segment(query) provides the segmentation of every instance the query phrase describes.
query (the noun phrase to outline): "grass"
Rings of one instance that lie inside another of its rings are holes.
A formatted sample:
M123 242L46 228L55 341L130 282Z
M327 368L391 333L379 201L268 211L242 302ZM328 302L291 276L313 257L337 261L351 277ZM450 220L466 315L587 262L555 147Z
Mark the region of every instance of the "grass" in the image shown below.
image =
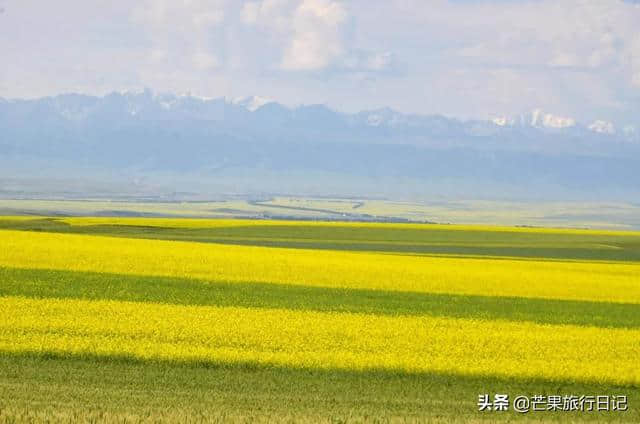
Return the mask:
M627 232L402 225L150 219L0 219L0 309L0 421L253 421L338 422L355 421L430 421L435 422L512 420L637 422L640 418L640 369L637 365L640 340L640 264L636 258L638 234ZM629 395L631 410L623 413L478 413L477 394L501 392L517 395ZM471 253L422 251L436 246L469 247ZM530 249L519 256L515 248Z
M473 377L445 374L412 374L375 371L361 372L298 369L244 365L228 365L167 361L144 361L123 357L102 357L23 353L0 356L0 419L9 422L59 421L66 422L282 422L454 422L522 421L585 422L638 422L640 415L637 409L621 413L581 413L561 412L518 414L512 412L478 414L476 403L478 394L499 392L530 396L542 393L553 394L627 394L632 406L640 400L639 389L630 387L579 383L553 383L538 379L504 379L493 377Z

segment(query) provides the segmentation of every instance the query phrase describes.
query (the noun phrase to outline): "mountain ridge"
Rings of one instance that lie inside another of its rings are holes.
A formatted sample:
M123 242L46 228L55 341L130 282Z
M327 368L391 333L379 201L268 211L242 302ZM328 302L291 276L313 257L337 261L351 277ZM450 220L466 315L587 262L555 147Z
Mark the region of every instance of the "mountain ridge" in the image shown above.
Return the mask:
M447 125L451 128L456 127L465 127L469 136L475 135L471 128L486 126L498 131L503 128L517 128L590 131L601 134L615 135L622 140L638 141L639 124L631 123L616 123L603 119L584 122L576 118L557 115L538 108L526 113L517 114L510 116L497 116L488 120L472 119L467 120L436 114L409 114L400 112L388 107L377 108L353 113L338 112L323 104L306 104L290 107L271 99L258 96L249 96L230 99L225 97L202 97L191 94L155 93L148 89L140 90L115 91L102 96L95 96L77 93L68 93L33 99L8 99L0 97L0 102L6 104L17 104L50 103L54 105L67 104L72 100L83 105L84 109L72 111L59 109L61 115L72 120L84 119L91 113L92 107L100 103L126 101L126 111L132 116L136 116L142 111L146 112L145 118L154 113L158 115L179 112L175 119L196 118L207 120L218 120L222 118L216 108L236 108L235 112L240 113L244 111L254 113L266 106L277 108L282 112L286 111L294 115L301 115L314 110L325 115L331 114L353 125L363 124L374 127L424 127L429 120L432 125Z
M414 181L417 191L427 186L448 190L452 187L473 196L481 190L498 193L507 184L517 192L519 186L538 198L554 192L587 197L596 192L625 197L639 192L640 139L635 127L611 130L606 120L591 129L585 124L540 111L498 124L489 120L464 120L438 115L404 114L387 107L354 113L337 112L324 105L305 105L289 107L268 99L253 97L239 99L205 98L190 95L158 94L145 90L135 92L113 92L101 97L73 93L37 99L0 99L0 166L0 178L41 172L43 162L64 176L73 165L88 175L98 169L121 175L151 176L163 173L196 174L204 181L244 175L250 189L261 190L264 175L276 175L275 188L289 174L308 181L308 186L321 187L324 175L330 174L353 188L349 193L361 191L355 181L368 181L369 194L374 194L383 181L391 192L400 190L405 179Z

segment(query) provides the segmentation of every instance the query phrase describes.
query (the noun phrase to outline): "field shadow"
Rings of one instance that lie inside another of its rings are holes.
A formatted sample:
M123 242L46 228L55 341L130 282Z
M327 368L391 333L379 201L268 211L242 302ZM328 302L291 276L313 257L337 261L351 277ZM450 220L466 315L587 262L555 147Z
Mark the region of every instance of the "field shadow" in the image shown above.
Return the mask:
M640 306L633 304L528 298L444 294L358 289L346 289L270 283L238 282L218 282L170 277L144 276L74 271L8 268L0 266L0 296L21 296L35 298L56 298L145 302L186 305L243 307L354 313L394 316L404 315L516 321L527 321L546 324L594 326L609 328L640 328Z
M0 229L111 236L119 237L272 247L375 252L384 253L456 256L558 260L640 262L640 232L638 237L593 234L549 233L526 233L515 231L454 231L425 225L421 228L395 226L390 228L384 226L360 228L337 223L331 226L303 225L236 225L227 227L203 228L186 228L133 225L101 224L75 226L55 218L41 218L29 220L0 220Z

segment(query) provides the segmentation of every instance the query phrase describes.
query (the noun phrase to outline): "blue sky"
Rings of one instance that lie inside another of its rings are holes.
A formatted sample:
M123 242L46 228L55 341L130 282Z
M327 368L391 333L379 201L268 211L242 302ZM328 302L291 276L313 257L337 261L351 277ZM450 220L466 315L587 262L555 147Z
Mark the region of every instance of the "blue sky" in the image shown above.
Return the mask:
M387 106L406 112L480 118L521 113L537 107L562 116L573 116L583 120L640 121L640 4L635 1L609 0L537 0L533 1L449 0L348 1L332 0L161 0L137 1L112 0L43 2L35 0L0 0L0 97L34 97L67 92L102 94L108 91L149 87L157 91L188 92L210 97L259 95L290 104L324 103L341 110L351 111Z

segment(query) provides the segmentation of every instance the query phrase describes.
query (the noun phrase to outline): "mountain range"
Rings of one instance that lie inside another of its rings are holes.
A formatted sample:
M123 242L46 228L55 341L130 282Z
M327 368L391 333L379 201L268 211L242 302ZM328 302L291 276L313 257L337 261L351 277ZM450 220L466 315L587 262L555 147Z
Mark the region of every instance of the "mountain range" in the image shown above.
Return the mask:
M101 97L78 94L68 94L36 99L0 99L0 179L49 173L58 177L82 178L115 173L125 178L153 178L157 175L196 176L205 186L207 181L229 181L229 190L306 190L310 187L322 195L322 178L332 177L332 191L344 189L344 194L376 195L384 181L385 195L405 192L408 187L414 196L447 195L486 197L577 198L628 198L640 193L640 126L636 123L614 123L604 120L583 123L574 118L558 116L538 109L529 113L486 120L463 120L437 115L404 114L387 108L351 113L338 112L323 105L304 105L292 108L259 96L236 99L196 97L192 95L156 94L148 89L136 92L115 92ZM242 175L243 186L234 186L234 177Z

